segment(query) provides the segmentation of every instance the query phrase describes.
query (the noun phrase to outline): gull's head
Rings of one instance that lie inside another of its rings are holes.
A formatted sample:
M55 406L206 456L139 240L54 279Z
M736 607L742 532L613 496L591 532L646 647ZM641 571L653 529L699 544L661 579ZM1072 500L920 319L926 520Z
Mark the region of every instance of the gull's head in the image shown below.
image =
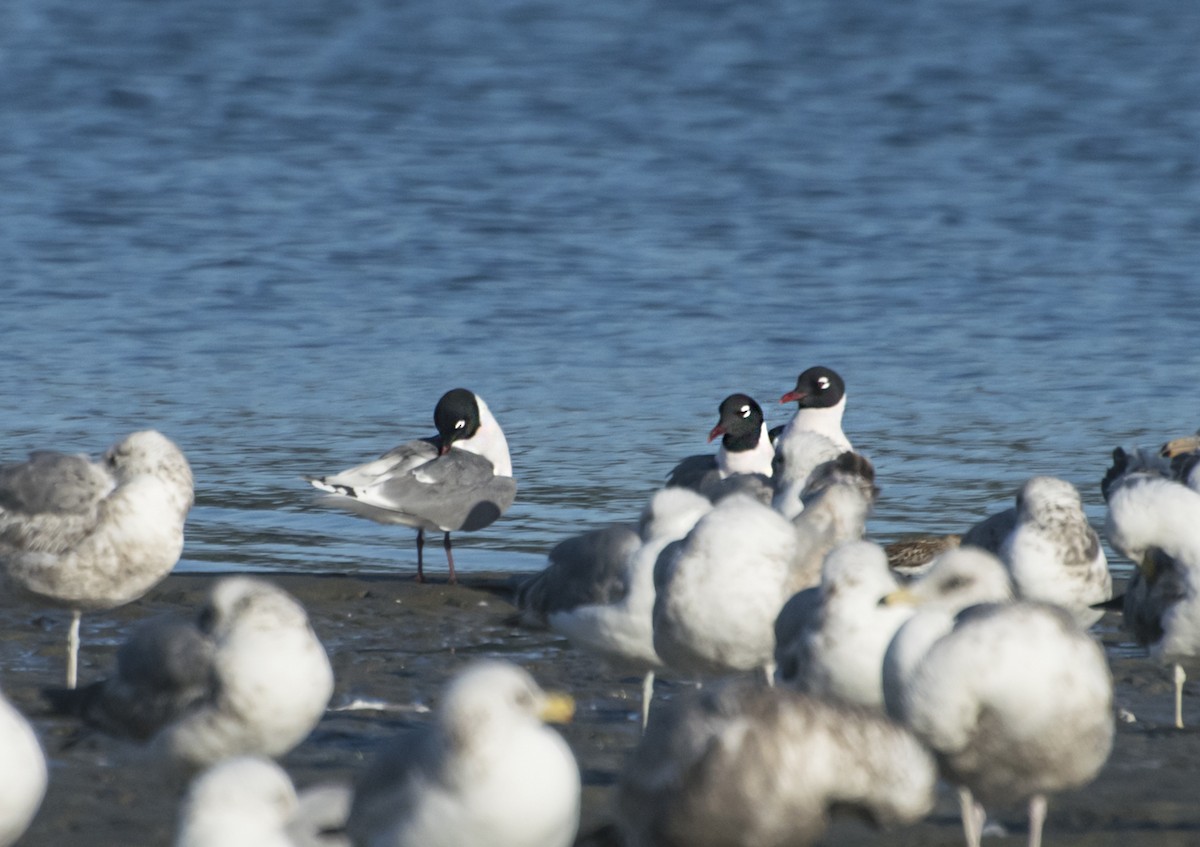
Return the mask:
M921 577L885 598L885 603L914 605L923 608L933 608L953 613L976 604L992 602L1005 602L1013 598L1012 584L1007 570L996 556L980 548L966 546L946 551L936 557L930 567Z
M190 507L193 490L193 476L189 465L182 451L168 438L155 430L145 430L132 433L108 449L104 457L105 463L115 477L123 483L145 476L154 477L169 486L185 493Z
M200 628L215 638L219 638L241 628L251 627L260 630L308 626L307 614L300 603L284 590L263 579L246 576L233 576L220 579L212 588L208 600L199 617Z
M183 806L179 844L216 844L222 836L237 843L248 843L243 840L246 833L257 832L264 834L281 830L298 808L297 795L291 780L279 765L267 759L250 756L240 756L223 761L206 770L192 782Z
M439 724L452 742L459 746L471 746L473 739L492 736L542 722L565 723L573 717L574 701L568 695L544 691L525 670L508 662L484 660L472 664L451 680L445 689L441 704L437 710Z

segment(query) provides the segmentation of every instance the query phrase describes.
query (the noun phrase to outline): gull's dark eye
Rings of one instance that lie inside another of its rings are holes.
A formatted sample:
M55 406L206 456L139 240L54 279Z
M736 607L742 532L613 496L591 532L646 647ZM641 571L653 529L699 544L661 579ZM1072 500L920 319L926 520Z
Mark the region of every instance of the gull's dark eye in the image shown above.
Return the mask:
M749 405L745 405L740 408L741 417L746 418L750 416L751 411Z
M945 581L942 586L942 591L945 593L956 592L966 587L970 584L970 580L962 576L953 576Z
M454 425L454 429L459 430L464 429L468 423L464 420L460 420L456 421Z
M828 377L823 376L818 378L817 382L817 386L819 390L827 390L830 386L830 381Z

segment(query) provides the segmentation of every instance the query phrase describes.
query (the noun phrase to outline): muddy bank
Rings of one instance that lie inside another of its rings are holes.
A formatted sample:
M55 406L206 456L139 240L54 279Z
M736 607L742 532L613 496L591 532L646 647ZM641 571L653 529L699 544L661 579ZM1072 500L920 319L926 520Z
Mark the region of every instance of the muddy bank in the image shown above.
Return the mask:
M418 585L405 577L268 575L303 602L333 661L337 682L333 706L311 737L282 761L298 786L353 778L379 742L411 723L425 720L442 683L464 663L481 656L505 658L525 666L545 686L569 690L578 700L577 720L563 730L579 760L585 783L584 831L607 819L609 794L626 752L637 742L639 679L614 673L551 634L515 627L507 594L514 576L468 575L465 586ZM6 605L0 609L0 655L5 693L32 719L50 758L51 783L43 808L22 843L25 847L170 845L181 783L168 781L129 744L93 734L79 735L73 722L45 715L38 693L43 686L62 684L67 615ZM1052 799L1046 831L1049 845L1160 847L1200 844L1200 730L1173 730L1170 673L1127 650L1117 628L1120 616L1110 615L1099 625L1113 664L1118 706L1134 718L1120 723L1114 753L1099 779L1085 790ZM143 600L113 612L83 617L80 683L98 678L111 668L116 647L135 622L159 613L198 606L214 576L173 575ZM931 818L912 828L881 834L855 821L838 821L822 844L909 847L961 844L956 805L947 791ZM1024 843L1023 810L1009 809L994 813L1011 834L984 843ZM1185 695L1185 717L1200 728L1200 703ZM687 684L667 679L659 683L658 697L669 697ZM387 709L335 710L355 701L383 702Z

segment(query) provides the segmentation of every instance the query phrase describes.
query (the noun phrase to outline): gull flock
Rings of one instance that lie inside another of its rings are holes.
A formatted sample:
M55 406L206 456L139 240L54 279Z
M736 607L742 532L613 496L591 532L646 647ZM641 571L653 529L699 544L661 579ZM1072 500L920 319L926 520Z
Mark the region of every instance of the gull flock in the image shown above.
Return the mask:
M633 522L590 529L550 549L545 569L523 580L513 598L520 626L550 628L618 673L642 674L641 734L616 783L609 827L580 836L581 773L570 746L549 724L570 720L574 702L567 693L546 691L522 668L502 660L471 661L441 690L433 716L376 751L352 781L298 790L276 760L306 739L328 709L336 682L330 662L300 603L265 577L218 578L203 606L141 622L120 648L110 675L78 686L79 616L132 602L165 578L181 554L194 481L183 452L160 432L133 432L99 460L43 450L0 469L0 575L13 602L70 610L65 686L42 692L59 719L127 740L152 761L192 780L177 815L177 847L473 845L567 847L581 838L631 847L805 845L820 839L835 812L853 811L881 828L911 825L930 813L940 790L957 796L965 843L979 847L991 807L1025 804L1030 847L1039 846L1052 795L1089 784L1111 755L1116 718L1111 671L1092 627L1108 608L1118 608L1132 637L1173 674L1176 727L1184 727L1182 689L1200 654L1200 435L1173 439L1160 448L1117 448L1102 481L1108 544L1137 567L1122 597L1115 598L1106 554L1073 485L1056 477L1033 476L1014 495L1014 506L952 536L881 546L869 539L868 520L880 489L872 466L841 430L848 396L843 378L827 367L812 367L780 399L797 407L788 424L768 431L762 407L746 394L731 394L718 407L715 452L683 459ZM374 521L417 529L417 578L423 582L425 531L442 533L450 583L456 580L450 533L485 529L513 504L517 487L504 433L482 397L453 388L434 407L435 434L338 473L307 477L325 504ZM52 774L31 724L0 696L0 847L16 843L37 813ZM661 674L695 684L655 703L655 679Z

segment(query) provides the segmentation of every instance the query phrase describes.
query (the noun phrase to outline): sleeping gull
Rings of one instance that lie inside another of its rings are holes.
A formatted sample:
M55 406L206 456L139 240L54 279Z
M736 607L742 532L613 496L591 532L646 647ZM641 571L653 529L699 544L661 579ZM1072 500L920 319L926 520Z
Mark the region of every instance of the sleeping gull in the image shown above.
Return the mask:
M775 620L786 601L797 592L819 582L821 565L827 553L839 543L860 538L877 491L870 462L857 454L847 453L820 466L812 475L804 496L804 510L792 521L748 496L738 495L721 501L697 523L684 539L664 549L655 566L654 646L665 665L679 672L705 676L761 668L771 680L774 666Z
M574 841L579 823L581 785L579 769L565 740L541 721L568 721L574 706L569 697L545 693L523 669L509 663L487 660L470 664L450 681L436 710L436 723L409 730L384 749L358 781L347 829L358 847L399 847L406 844L427 847L462 847L481 844L491 847L566 847Z
M976 604L955 615L943 610L921 610L901 628L891 649L885 662L892 662L901 654L908 666L886 674L887 684L898 686L887 694L888 710L932 749L946 778L958 786L964 830L970 847L978 847L984 819L983 806L1027 801L1030 846L1040 845L1049 794L1083 786L1096 777L1111 752L1114 730L1112 679L1103 650L1061 606L1034 601Z
M40 744L28 721L0 694L0 755L0 847L8 847L18 841L34 818L40 806L47 787L47 764Z
M193 477L186 459L173 442L154 430L132 433L109 449L99 464L84 456L47 451L34 452L27 462L0 467L0 564L8 584L38 600L71 609L72 617L68 636L67 687L76 685L80 619L83 611L111 609L139 598L171 572L182 551L184 521L193 502Z
M719 419L709 434L709 441L721 436L721 444L716 454L691 456L681 461L672 471L666 485L684 487L708 494L706 489L723 479L739 474L759 474L770 478L775 451L767 432L762 409L754 399L745 394L737 393L724 398L718 409Z
M449 568L449 582L456 582L450 532L455 531L475 531L490 525L512 505L517 489L505 435L482 398L462 387L445 392L435 407L434 418L437 434L429 438L406 442L375 460L326 477L305 477L313 486L327 493L321 500L323 504L343 508L379 523L404 525L417 528L418 581L423 581L423 551L425 530L444 532L444 547Z
M349 838L338 832L344 825L352 797L348 787L322 786L298 794L286 772L272 760L253 756L239 756L216 763L193 780L182 805L174 847L350 847Z
M879 714L858 707L828 703L788 689L766 688L740 677L684 693L659 712L623 770L617 789L616 819L628 847L723 847L745 845L805 847L821 836L833 811L857 812L880 826L915 823L934 807L937 770L932 757L908 731Z
M304 608L286 592L266 580L244 576L221 577L212 587L207 603L194 621L164 616L141 624L118 650L115 676L78 689L50 689L44 693L58 711L80 716L85 723L112 734L149 742L172 760L198 768L237 754L283 755L302 741L322 717L333 690L333 675L326 652L310 626Z
M1017 493L1015 506L995 514L973 526L963 537L961 545L982 548L997 555L1009 570L1018 598L1055 603L1067 609L1085 629L1103 617L1104 610L1096 607L1112 598L1112 580L1098 534L1089 525L1078 490L1069 482L1051 476L1037 476L1028 479Z
M601 656L608 661L643 674L642 725L647 722L655 671L662 666L653 644L654 567L659 554L669 544L685 536L713 506L707 498L687 488L669 487L654 493L642 513L638 531L623 525L614 525L569 538L551 550L547 567L522 585L516 599L525 619L547 626L570 640L572 645Z
M824 435L834 442L841 451L851 451L853 446L842 430L842 420L846 405L846 388L842 377L832 370L821 366L807 368L798 376L794 389L784 394L780 399L780 403L797 402L797 411L775 440L776 450L800 432L812 431Z
M1176 727L1182 728L1182 691L1187 668L1194 669L1200 658L1200 494L1184 485L1149 472L1125 474L1108 489L1106 536L1112 545L1138 565L1124 594L1124 626L1133 633L1138 642L1148 647L1152 658L1174 666Z

